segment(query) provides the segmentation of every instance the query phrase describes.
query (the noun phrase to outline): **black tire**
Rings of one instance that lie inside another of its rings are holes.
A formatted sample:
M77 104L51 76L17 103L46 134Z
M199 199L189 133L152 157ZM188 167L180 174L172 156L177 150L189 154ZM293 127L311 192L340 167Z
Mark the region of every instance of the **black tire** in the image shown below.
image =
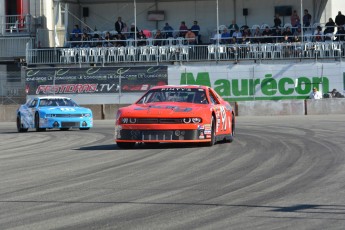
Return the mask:
M133 148L135 146L135 142L117 142L117 146L120 148L127 149Z
M67 131L71 128L60 128L61 131Z
M216 141L216 137L215 132L216 131L215 126L216 125L215 121L214 116L212 116L211 121L211 141L207 143L207 146L211 146L215 145Z
M78 128L81 130L89 130L91 128L87 127L89 128Z
M27 132L28 130L28 128L23 128L21 121L21 115L19 114L18 113L16 121L17 129L18 132Z
M35 115L35 127L37 132L47 131L46 130L45 128L40 128L39 125L39 115L37 112Z

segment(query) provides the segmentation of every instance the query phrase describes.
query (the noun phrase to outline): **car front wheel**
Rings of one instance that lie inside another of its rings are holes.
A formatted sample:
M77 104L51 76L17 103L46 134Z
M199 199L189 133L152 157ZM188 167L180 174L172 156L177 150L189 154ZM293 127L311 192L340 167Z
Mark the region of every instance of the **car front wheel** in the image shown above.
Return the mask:
M39 115L37 112L35 115L35 127L37 132L46 131L46 129L44 128L40 128L39 119Z

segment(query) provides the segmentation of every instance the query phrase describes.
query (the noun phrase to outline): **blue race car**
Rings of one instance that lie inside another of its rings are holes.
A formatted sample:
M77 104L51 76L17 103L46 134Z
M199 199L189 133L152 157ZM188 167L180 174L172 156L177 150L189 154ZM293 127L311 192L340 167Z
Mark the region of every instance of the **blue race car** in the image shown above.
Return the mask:
M47 96L43 97L37 97L29 100L24 104L20 106L16 113L17 115L16 123L18 132L26 132L30 128L34 128L38 131L44 131L48 128L49 129L53 129L68 130L71 128L78 128L81 130L86 130L90 129L93 125L93 115L91 109L87 108L81 107L75 102L71 99L66 97L54 96Z

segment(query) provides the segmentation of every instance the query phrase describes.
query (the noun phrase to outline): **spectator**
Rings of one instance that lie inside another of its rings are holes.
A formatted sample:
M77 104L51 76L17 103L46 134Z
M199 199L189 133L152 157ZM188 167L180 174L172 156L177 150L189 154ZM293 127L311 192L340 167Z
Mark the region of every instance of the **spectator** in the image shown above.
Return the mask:
M341 11L339 11L337 16L335 18L335 22L337 26L341 26L345 25L345 15L342 14Z
M274 20L274 27L280 27L282 22L281 21L280 17L279 19L279 14L276 14Z
M158 29L156 32L155 36L154 37L154 45L157 46L161 46L163 43L162 39L164 39L163 34L162 35L161 30Z
M165 25L162 30L163 34L164 32L165 38L175 37L173 35L173 33L174 29L167 23L165 23Z
M316 87L313 88L313 93L312 91L309 97L311 99L322 99L322 96L321 91L320 93Z
M344 98L344 95L343 95L335 89L333 89L328 95L330 96L328 97L335 98Z
M111 32L106 32L104 39L104 41L103 46L108 47L109 47L113 46L112 41L113 39L110 33Z
M122 33L125 27L125 23L123 21L122 23L122 18L120 17L118 17L118 19L115 23L115 29L117 32L118 33Z
M193 45L197 44L196 43L196 36L192 31L190 28L185 35L186 43Z
M323 34L321 26L317 26L317 28L315 32L314 33L314 41L317 42L322 42L323 40Z
M272 36L274 36L273 41L274 39L276 43L280 43L283 39L282 38L282 33L280 27L276 27L272 33Z
M338 26L337 31L335 35L335 41L345 41L345 31L343 26Z
M188 28L185 23L186 22L182 21L179 28L179 37L185 37L186 34L188 30Z
M137 41L138 39L137 45L140 46L145 46L146 44L146 37L141 29L137 34Z
M72 30L72 35L78 33L78 34L82 34L82 33L78 25L77 24L73 27L75 28Z
M310 28L311 19L312 17L309 13L307 9L304 10L303 23L304 27L308 28L309 26Z
M300 42L302 41L301 37L302 33L301 28L299 25L296 30L295 30L293 34L294 40L294 42Z
M335 28L334 30L335 26L335 23L332 18L329 18L329 20L325 25L324 35L325 34L332 33L333 35Z
M138 27L136 27L134 22L131 24L129 37L134 39L135 37L135 33L137 33L138 35L139 31Z
M89 40L90 42L89 35L85 32L84 32L81 37L81 42L82 40L81 47L90 47L90 43Z
M236 43L239 43L240 42L242 38L242 34L239 30L239 28L235 29L235 30L232 35L232 37L236 39Z
M235 20L232 20L232 22L229 26L228 28L229 30L230 36L232 37L234 32L237 30L239 30L239 26L237 25Z
M253 35L254 38L252 39L253 41L253 43L261 43L261 37L262 35L259 27L257 27L254 32Z
M292 27L296 27L298 26L297 24L299 23L300 19L299 15L298 15L296 10L294 10L290 18Z
M225 44L230 44L231 40L231 38L230 33L229 33L227 28L224 28L222 33L221 35L221 39L220 43Z
M217 31L217 32L213 37L212 39L214 44L217 44L221 42L221 31Z
M262 40L263 43L270 43L272 42L272 38L271 35L272 37L272 32L268 26L266 26L264 31L262 33L262 37L264 37Z
M290 27L286 27L284 33L283 31L282 36L288 36L288 39L290 43L293 39L293 35L291 31L291 28Z
M118 47L122 46L126 46L126 38L124 34L120 33L117 34L115 39L117 40L116 45Z
M73 33L72 37L71 38L71 47L79 47L81 45L80 40L81 42L81 37L79 33Z
M191 30L195 35L197 39L197 43L200 43L200 33L199 35L200 31L200 26L199 26L197 21L194 21L193 23L193 27L192 25Z

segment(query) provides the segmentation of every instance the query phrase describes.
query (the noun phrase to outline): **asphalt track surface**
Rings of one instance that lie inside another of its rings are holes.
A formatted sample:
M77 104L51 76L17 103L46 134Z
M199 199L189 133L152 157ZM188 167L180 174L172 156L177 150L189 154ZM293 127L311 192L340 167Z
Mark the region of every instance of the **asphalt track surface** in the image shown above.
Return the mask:
M95 121L95 127L87 132L78 130L16 133L15 123L0 123L0 229L183 229L345 229L345 115L321 116L238 117L236 136L232 143L224 143L209 147L163 144L154 148L141 145L132 150L119 150L113 141L114 121Z

